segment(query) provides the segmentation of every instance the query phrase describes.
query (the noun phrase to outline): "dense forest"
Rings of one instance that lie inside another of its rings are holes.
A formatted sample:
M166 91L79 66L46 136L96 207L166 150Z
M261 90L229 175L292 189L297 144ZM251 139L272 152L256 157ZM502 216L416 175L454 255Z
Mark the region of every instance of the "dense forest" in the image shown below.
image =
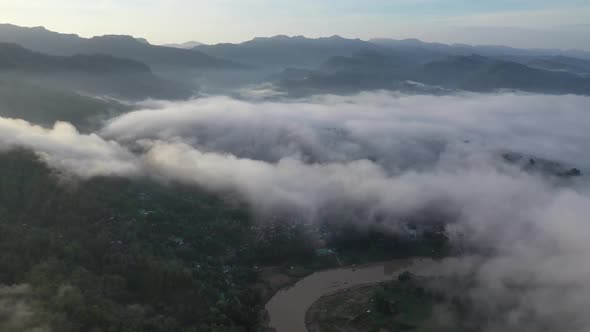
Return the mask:
M315 258L312 230L303 224L284 219L262 220L251 215L247 206L234 196L208 193L195 188L172 184L164 184L144 179L98 178L84 181L50 170L31 153L24 151L12 151L0 154L0 251L0 300L2 315L13 318L1 330L21 330L29 328L49 328L56 331L251 331L262 329L262 311L264 303L259 286L261 282L258 271L262 266L299 264L312 270L328 263ZM348 262L412 254L428 254L430 245L441 246L440 237L436 242L426 236L426 241L397 241L375 231L349 232L346 227L326 225L332 237L327 239Z
M244 252L249 219L239 205L189 189L121 179L97 179L85 182L78 182L53 173L28 153L18 151L1 156L2 180L0 184L1 245L0 280L5 285L27 285L31 290L31 303L35 304L36 319L27 322L47 325L56 331L147 331L202 330L215 330L217 326L250 328L255 322L261 304L259 296L249 286L257 278Z

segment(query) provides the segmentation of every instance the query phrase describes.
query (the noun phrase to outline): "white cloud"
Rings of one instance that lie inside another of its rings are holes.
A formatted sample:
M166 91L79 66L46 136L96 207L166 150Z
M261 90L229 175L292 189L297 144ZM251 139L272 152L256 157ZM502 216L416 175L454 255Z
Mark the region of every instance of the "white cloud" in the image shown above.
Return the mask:
M0 149L24 148L33 150L50 166L60 170L72 172L84 178L102 175L113 175L130 176L138 173L138 168L134 161L133 155L115 142L104 140L95 134L82 135L69 123L59 122L51 129L46 129L21 120L0 118Z
M586 155L590 118L588 97L505 94L468 94L449 96L411 96L386 93L368 93L349 97L323 96L291 103L239 101L223 97L215 97L181 103L155 103L148 109L124 115L111 121L98 135L81 135L66 123L47 130L16 120L0 119L0 147L19 146L35 150L51 166L83 176L116 174L126 176L141 174L165 181L179 181L204 187L214 191L237 193L259 213L291 213L305 220L318 221L328 220L349 221L365 224L378 220L394 230L407 218L434 216L449 218L448 232L454 239L487 253L486 257L463 257L446 266L450 273L474 277L473 287L462 290L475 300L473 305L488 316L483 331L553 331L584 332L590 328L586 307L590 306L590 270L585 263L590 247L587 240L590 236L590 186L585 177L564 184L542 174L528 173L503 161L497 151L513 150L575 165L586 171L590 168L590 158Z

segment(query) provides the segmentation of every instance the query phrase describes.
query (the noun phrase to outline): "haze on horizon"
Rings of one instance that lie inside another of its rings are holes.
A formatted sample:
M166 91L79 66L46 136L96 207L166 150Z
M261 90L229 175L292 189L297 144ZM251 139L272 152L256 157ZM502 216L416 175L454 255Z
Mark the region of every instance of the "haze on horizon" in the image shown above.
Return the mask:
M0 332L171 332L267 331L286 332L338 331L489 332L590 332L590 240L590 156L587 152L590 139L590 3L586 0L341 0L0 0L0 24L0 43ZM241 44L156 46L191 41L207 43L234 42L275 35L342 38L269 38ZM428 44L406 38L477 46Z
M310 37L328 36L337 34L345 37L366 39L375 38L419 38L424 40L449 43L496 44L527 48L590 49L590 5L584 0L521 0L476 1L464 0L303 0L299 1L273 0L223 0L207 1L169 0L165 1L145 0L80 0L75 2L63 0L39 0L33 1L1 0L0 22L26 26L43 26L54 31L79 34L86 37L108 34L126 34L145 38L156 44L194 40L205 43L239 42L262 36L284 35L304 35Z

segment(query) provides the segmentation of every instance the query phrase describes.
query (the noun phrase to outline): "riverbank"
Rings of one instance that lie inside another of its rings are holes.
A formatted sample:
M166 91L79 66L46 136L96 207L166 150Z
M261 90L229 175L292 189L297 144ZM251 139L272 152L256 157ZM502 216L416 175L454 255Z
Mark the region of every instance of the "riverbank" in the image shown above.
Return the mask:
M359 332L363 331L357 327L369 310L369 313L373 306L372 299L378 285L373 284L369 285L360 285L345 289L332 294L324 295L310 307L305 316L305 324L308 332L318 332L331 330L345 332Z
M405 270L420 271L436 263L430 259L405 259L384 262L355 267L346 267L316 272L298 281L294 285L280 290L266 303L266 309L268 316L269 327L274 329L278 332L306 332L305 317L308 310L322 296L360 285L374 284L383 281L392 280Z

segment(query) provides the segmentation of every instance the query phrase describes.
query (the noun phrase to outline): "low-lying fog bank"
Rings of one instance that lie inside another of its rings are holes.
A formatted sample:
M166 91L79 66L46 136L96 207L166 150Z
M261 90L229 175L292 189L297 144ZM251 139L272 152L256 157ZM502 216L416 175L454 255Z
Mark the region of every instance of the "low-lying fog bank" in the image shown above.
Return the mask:
M237 193L261 216L289 212L306 222L340 219L360 224L380 223L395 232L403 229L408 218L425 212L444 215L448 222L447 232L455 244L489 252L486 259L460 258L447 265L449 271L471 279L473 286L470 295L489 319L488 331L589 331L590 323L586 308L590 303L590 271L584 259L590 252L590 226L586 217L590 214L590 188L585 176L569 176L587 173L590 168L590 157L585 153L590 131L589 97L512 94L462 94L447 96L405 95L382 92L343 97L323 96L288 102L254 102L221 97L212 97L182 102L149 102L142 105L145 109L113 118L99 131L89 135L81 134L69 123L58 123L50 130L20 120L0 118L0 150L23 148L33 150L44 161L62 174L85 178L98 176L148 177L164 181L178 181L204 187L213 191ZM506 155L517 155L519 163Z

